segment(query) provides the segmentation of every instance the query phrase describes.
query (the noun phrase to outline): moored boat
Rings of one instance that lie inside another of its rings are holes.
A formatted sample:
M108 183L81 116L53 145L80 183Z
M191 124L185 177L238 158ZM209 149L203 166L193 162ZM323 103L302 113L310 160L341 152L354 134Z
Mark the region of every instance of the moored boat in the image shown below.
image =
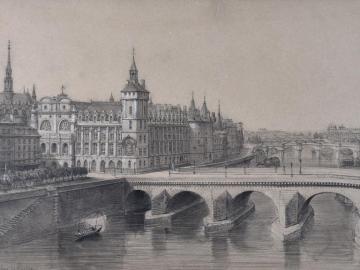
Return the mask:
M92 227L83 230L79 230L79 231L75 233L76 241L83 240L85 238L90 237L96 235L98 235L102 229L102 226L100 225L96 225L94 226L90 226Z

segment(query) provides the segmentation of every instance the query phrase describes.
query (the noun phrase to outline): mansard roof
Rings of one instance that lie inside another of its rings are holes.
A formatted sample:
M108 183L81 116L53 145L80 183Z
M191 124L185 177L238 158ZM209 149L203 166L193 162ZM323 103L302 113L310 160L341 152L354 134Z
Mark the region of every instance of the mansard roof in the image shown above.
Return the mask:
M119 102L98 101L85 102L81 102L78 101L74 102L73 103L78 111L100 112L104 111L108 112L112 111L113 112L117 112L121 111L121 103Z
M130 81L128 81L128 82L125 86L121 91L122 92L149 92L145 87L138 82Z

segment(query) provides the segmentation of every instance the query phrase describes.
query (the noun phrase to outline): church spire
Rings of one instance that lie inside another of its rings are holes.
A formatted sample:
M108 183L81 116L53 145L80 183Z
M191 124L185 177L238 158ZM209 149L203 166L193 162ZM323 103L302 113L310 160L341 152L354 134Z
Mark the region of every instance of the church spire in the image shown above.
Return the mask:
M207 118L209 113L207 107L206 101L206 97L204 95L204 100L201 110L201 116L205 118Z
M109 102L114 102L114 98L112 92L109 99Z
M218 129L222 129L222 119L221 112L220 103L220 99L218 102L218 110L217 121L217 125Z
M34 100L35 102L37 97L36 94L36 88L35 84L33 84L32 95L33 102Z
M132 57L132 63L129 71L130 79L131 82L138 82L138 72L135 61L135 48L133 48Z
M194 93L193 91L192 93L192 97L190 105L190 109L189 107L190 110L195 110L196 106L195 108L194 94Z
M6 68L6 74L4 80L4 92L12 93L13 91L13 80L12 76L11 59L11 45L9 40L8 45L8 60Z

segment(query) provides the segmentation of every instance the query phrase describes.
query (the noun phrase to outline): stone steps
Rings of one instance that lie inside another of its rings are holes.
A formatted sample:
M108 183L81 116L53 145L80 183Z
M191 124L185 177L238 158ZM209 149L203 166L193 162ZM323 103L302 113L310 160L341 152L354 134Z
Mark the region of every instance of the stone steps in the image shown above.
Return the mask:
M16 227L21 220L27 216L32 212L33 212L36 207L41 203L41 199L37 199L30 205L26 208L20 211L20 212L5 223L0 226L0 237L4 236Z

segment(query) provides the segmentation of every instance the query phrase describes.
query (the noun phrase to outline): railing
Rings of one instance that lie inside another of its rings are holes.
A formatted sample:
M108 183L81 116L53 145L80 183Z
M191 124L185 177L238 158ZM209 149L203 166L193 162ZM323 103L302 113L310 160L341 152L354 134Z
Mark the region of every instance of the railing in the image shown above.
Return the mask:
M358 183L329 182L301 181L263 181L259 182L239 181L229 181L225 182L221 181L211 181L213 182L201 181L190 182L188 181L166 181L156 182L136 180L131 180L130 183L135 186L139 185L142 186L192 186L192 185L208 187L211 186L242 186L246 187L250 186L255 187L331 187L356 189L360 189L360 184Z

